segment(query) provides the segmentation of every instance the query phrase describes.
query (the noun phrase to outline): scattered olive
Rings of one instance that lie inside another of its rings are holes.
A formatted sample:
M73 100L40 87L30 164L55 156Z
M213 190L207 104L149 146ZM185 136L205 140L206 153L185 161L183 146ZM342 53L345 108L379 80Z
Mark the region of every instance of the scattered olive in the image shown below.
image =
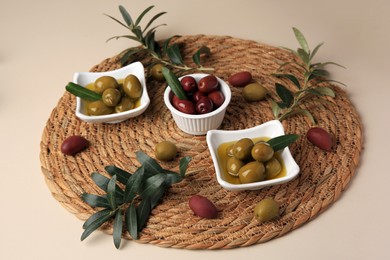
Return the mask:
M89 146L89 141L83 137L78 135L73 135L75 136L70 136L64 140L61 146L61 152L67 155L73 155L85 149Z
M255 83L251 83L245 86L242 92L242 94L245 100L249 102L259 101L264 99L266 97L267 93L267 89L258 83L256 81Z
M229 83L234 86L239 87L243 87L252 82L252 76L250 72L246 71L242 71L231 75L228 80Z
M226 165L227 171L230 175L234 176L238 176L239 171L242 166L244 166L245 163L242 161L238 159L233 156L228 159Z
M110 76L102 76L95 80L95 89L94 91L99 94L102 94L104 91L105 90L109 88L118 88L118 83L114 77Z
M259 142L255 144L251 150L251 154L253 159L258 161L260 162L264 162L268 161L272 158L274 154L274 150L273 149L268 143L264 142Z
M265 170L266 177L267 179L271 179L275 177L280 173L282 169L282 165L281 164L278 160L278 159L274 157L267 162L266 162L265 166L266 172Z
M199 216L204 218L211 219L216 218L218 214L218 210L214 204L207 198L203 196L199 195L194 195L190 198L189 202L189 206L194 213Z
M333 142L332 137L325 129L318 127L314 127L310 129L309 129L306 135L308 140L314 145L326 151L331 151L332 145Z
M163 77L162 71L163 65L159 63L156 64L151 67L150 73L153 78L158 81L160 81L160 82L165 80L164 75Z
M251 156L251 151L254 144L252 140L248 138L242 138L235 143L233 147L233 156L242 161L249 160Z
M270 198L266 198L257 203L254 210L254 215L255 217L260 223L268 221L273 219L279 216L279 209L280 207L278 203L274 200Z
M121 94L119 90L114 88L108 88L103 92L102 97L102 101L108 106L113 107L111 106L116 106L121 99Z
M265 179L265 168L263 164L263 163L256 161L251 161L240 168L238 174L240 182L244 184L247 183L259 182Z
M124 81L123 86L124 91L128 97L134 100L140 98L142 94L142 86L139 80L135 75L131 74L127 76Z
M176 145L169 141L163 141L159 143L158 143L155 148L155 154L156 158L162 161L169 161L176 157L177 153L177 149Z

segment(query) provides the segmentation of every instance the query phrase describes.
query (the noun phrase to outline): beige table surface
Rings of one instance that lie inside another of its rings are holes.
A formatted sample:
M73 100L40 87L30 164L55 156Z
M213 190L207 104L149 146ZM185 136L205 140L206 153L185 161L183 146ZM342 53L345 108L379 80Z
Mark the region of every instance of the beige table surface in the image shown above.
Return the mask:
M209 1L181 1L177 0L159 1L47 0L0 0L0 208L0 259L146 259L225 259L390 259L390 211L389 196L390 174L388 169L390 136L388 100L390 96L389 66L390 56L390 2L386 0L356 1L352 0L337 0L319 1L315 0ZM347 84L346 90L361 116L364 125L365 147L358 170L349 187L339 200L317 218L285 236L262 244L240 249L212 251L197 251L170 249L126 241L119 251L114 248L111 237L100 232L81 243L82 222L67 211L51 196L40 170L39 147L42 131L51 111L64 92L64 87L76 71L87 71L94 65L128 47L137 45L129 40L105 42L111 36L125 34L124 28L107 18L103 13L119 17L118 4L124 5L134 16L150 5L156 5L153 14L162 11L169 12L158 20L169 25L158 30L157 38L162 39L174 34L189 35L197 34L224 35L253 40L277 46L298 47L291 29L294 25L302 30L312 46L324 41L324 45L318 54L318 61L332 60L345 65L347 69L332 68L332 77Z

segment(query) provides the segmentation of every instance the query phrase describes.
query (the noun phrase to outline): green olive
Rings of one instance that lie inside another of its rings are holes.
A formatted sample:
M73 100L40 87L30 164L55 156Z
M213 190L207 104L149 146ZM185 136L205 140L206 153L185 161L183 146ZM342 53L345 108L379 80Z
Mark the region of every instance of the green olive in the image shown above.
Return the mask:
M226 165L227 169L227 171L230 175L238 177L238 173L241 167L244 166L245 163L242 161L234 157L230 157L227 161Z
M238 159L244 161L251 159L251 151L254 144L252 140L248 138L242 138L235 143L233 147L233 155Z
M135 106L135 102L126 96L123 96L120 101L115 107L115 112L118 113L130 110L134 108Z
M162 69L164 66L162 64L158 63L154 65L153 65L150 71L151 76L156 80L161 82L162 81L166 80L165 79L162 73Z
M269 179L275 178L281 171L282 170L282 166L280 162L279 162L277 158L273 157L272 159L267 162L266 162L265 166L266 172L266 178Z
M259 142L255 144L251 150L251 154L253 158L254 159L260 162L265 162L269 160L273 157L274 153L274 151L273 149L268 143L264 142Z
M177 149L176 145L169 141L163 141L159 143L158 143L155 148L155 154L156 158L162 161L169 161L176 157L177 153Z
M255 83L251 83L245 86L242 92L242 94L245 100L249 102L259 101L264 99L266 97L267 93L267 89L258 83L256 81Z
M255 217L260 223L271 220L279 216L279 209L280 207L278 203L274 200L270 198L266 198L257 203L254 210L254 215Z
M142 93L142 86L139 80L135 75L131 74L127 76L124 81L123 86L124 91L128 97L134 100L135 100L141 97Z
M97 100L99 101L94 101L87 104L87 111L88 115L96 116L109 114L113 113L114 109L114 108L108 106L101 100Z
M118 83L115 78L114 78L110 76L102 76L95 80L95 92L101 94L107 89L110 88L118 88Z
M113 107L111 106L116 106L119 102L121 98L121 95L119 90L114 88L109 88L105 90L102 95L102 101L108 106Z
M234 144L230 145L229 145L226 150L226 154L228 157L232 157L233 155L233 150Z
M265 168L263 164L263 163L257 161L253 161L246 164L240 168L238 176L241 183L250 183L262 181L265 179Z

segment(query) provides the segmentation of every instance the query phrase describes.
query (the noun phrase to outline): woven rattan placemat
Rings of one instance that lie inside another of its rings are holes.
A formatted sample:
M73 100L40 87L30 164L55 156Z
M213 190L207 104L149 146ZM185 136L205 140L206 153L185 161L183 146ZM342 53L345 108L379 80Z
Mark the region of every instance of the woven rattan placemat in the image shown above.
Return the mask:
M153 156L154 145L163 140L170 140L177 144L180 152L180 157L188 155L194 157L189 167L189 176L182 182L174 185L154 210L146 226L141 233L138 242L149 243L164 247L195 249L214 249L242 247L264 242L283 235L309 221L325 210L341 196L355 174L362 148L362 126L358 115L345 92L339 87L331 85L337 95L333 104L325 104L323 108L309 107L315 117L319 119L319 125L332 133L337 141L332 152L325 152L313 146L304 137L290 146L293 155L301 169L299 176L287 184L279 185L257 191L234 192L224 190L217 183L211 158L205 140L205 136L194 136L186 134L178 129L163 102L163 92L166 85L148 79L148 89L152 104L142 116L117 124L88 124L75 117L75 97L67 93L63 95L52 112L43 131L40 156L42 168L46 182L55 199L70 212L84 221L95 211L82 201L80 195L84 192L98 194L102 192L89 177L95 171L105 174L104 165L115 165L133 173L138 165L134 152L141 150ZM250 71L256 80L262 83L269 91L271 95L275 95L274 86L278 79L270 75L284 62L293 59L292 55L285 50L251 41L229 37L196 35L179 37L175 41L183 44L183 53L186 58L185 63L191 63L191 55L202 45L208 45L212 54L203 65L215 68L215 75L225 80L233 73L244 70ZM246 103L241 96L241 89L232 87L232 99L221 128L234 130L252 127L273 119L269 101ZM256 203L266 197L271 197L281 203L282 212L281 217L273 221L260 224L253 218L253 210ZM214 202L220 211L218 219L208 220L194 216L188 205L189 198L195 194L204 195ZM88 149L74 156L65 156L60 151L61 142L70 135L83 135L92 143ZM310 126L310 122L304 117L296 116L282 122L287 133L295 133L304 135ZM104 60L90 71L105 71L119 68L118 56ZM162 165L177 171L178 160ZM102 229L110 233L111 225L105 225ZM140 58L146 66L150 60ZM125 233L124 238L131 238Z

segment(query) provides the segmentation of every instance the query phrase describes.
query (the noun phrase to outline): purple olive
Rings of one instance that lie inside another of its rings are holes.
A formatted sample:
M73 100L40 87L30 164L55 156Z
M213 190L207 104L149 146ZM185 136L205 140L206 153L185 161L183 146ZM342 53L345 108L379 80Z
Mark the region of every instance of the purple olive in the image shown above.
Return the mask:
M200 114L205 114L210 112L213 111L213 103L210 98L206 97L202 97L196 104L196 111Z
M215 108L217 108L221 106L224 103L225 99L225 98L222 92L220 91L214 91L210 93L209 92L208 96L211 100L213 103Z
M199 80L198 85L198 90L204 93L210 93L219 89L219 83L216 77L212 75L208 75Z
M175 108L181 112L188 114L196 114L196 109L194 103L188 100L183 100L179 99L176 95L173 95L172 100L172 104Z
M206 97L207 96L206 94L199 91L195 91L197 92L194 92L192 97L195 103L199 101L202 97Z
M182 87L185 92L192 92L196 91L198 87L197 86L196 80L191 76L186 76L182 78L180 82Z

